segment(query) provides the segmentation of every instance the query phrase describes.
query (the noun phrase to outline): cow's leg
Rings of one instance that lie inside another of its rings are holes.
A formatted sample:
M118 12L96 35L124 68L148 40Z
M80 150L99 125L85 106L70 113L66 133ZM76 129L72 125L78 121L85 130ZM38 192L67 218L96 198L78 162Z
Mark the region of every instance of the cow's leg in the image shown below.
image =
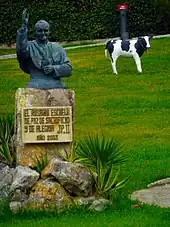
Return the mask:
M137 68L138 72L142 73L140 72L142 72L141 63L140 56L139 58L138 54L134 54L136 55L133 55L133 57L135 61Z
M117 55L112 55L111 63L112 65L113 73L118 74L117 72L116 65L116 61L118 57Z

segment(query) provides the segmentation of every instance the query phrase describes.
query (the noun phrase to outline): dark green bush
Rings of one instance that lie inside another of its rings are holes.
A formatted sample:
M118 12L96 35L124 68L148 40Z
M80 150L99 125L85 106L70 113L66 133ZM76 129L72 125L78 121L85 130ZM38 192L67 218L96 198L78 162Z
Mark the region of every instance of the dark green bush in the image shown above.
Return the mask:
M88 167L95 180L96 196L101 196L106 198L110 198L116 190L124 186L127 182L129 177L128 177L121 181L120 182L119 177L120 167L128 160L124 153L122 149L122 145L113 138L109 139L104 136L94 135L88 135L83 139L79 141L77 153L81 162L82 159L82 164Z
M34 25L38 19L44 19L50 22L51 26L51 40L54 41L95 39L100 38L114 37L120 35L119 14L117 11L117 4L121 2L118 0L53 0L46 1L42 0L25 0L21 1L17 0L1 0L0 15L0 43L10 44L15 42L16 34L17 29L21 26L21 16L24 8L28 8L30 14L29 25L29 39L34 39ZM128 24L130 37L151 33L156 34L164 34L169 32L170 24L169 1L165 0L127 0L126 3L129 4L128 19Z

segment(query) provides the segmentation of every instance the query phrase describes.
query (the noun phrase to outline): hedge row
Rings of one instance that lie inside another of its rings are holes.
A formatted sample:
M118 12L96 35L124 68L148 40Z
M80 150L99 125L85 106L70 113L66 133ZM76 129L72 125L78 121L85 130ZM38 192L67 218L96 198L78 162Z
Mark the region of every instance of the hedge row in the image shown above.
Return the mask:
M47 20L51 25L51 40L60 41L64 41L93 39L120 36L120 21L119 14L117 11L117 4L121 2L117 0L50 0L46 1L42 0L14 0L1 0L0 11L0 43L10 44L15 42L17 29L21 26L22 10L27 7L30 15L29 22L29 38L34 39L34 25L38 19L42 19ZM147 33L162 34L169 33L170 25L170 13L167 5L170 3L166 0L128 0L125 2L129 5L128 18L128 29L130 37L142 35Z

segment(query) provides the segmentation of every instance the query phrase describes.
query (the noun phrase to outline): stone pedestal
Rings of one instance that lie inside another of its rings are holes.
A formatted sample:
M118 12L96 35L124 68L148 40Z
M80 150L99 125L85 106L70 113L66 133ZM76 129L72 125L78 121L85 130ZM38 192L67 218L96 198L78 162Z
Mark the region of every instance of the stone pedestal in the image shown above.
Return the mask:
M24 88L19 88L16 92L16 119L15 126L16 142L17 164L18 165L34 167L36 158L41 159L46 153L49 161L53 158L58 158L57 149L60 149L64 151L70 152L72 142L74 138L73 132L74 130L74 91L65 89L50 89L46 90L42 89Z

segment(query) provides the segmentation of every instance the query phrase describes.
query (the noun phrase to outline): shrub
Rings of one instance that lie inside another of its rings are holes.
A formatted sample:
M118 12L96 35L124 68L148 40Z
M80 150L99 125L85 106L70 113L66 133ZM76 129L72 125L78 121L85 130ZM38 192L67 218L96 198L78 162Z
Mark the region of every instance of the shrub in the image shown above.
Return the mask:
M83 163L83 164L87 166L91 172L95 180L96 192L97 196L101 196L107 198L111 196L114 191L124 186L126 182L127 182L129 177L128 177L121 181L119 181L118 177L120 170L120 165L124 163L127 160L125 155L122 154L122 146L117 142L116 142L112 139L107 139L103 136L100 138L98 135L94 136L89 135L79 142L78 150L78 154L81 159L82 157ZM117 168L118 166L118 170L116 170Z
M122 145L121 145L113 139L107 139L103 136L100 137L99 135L91 136L93 135L88 135L78 143L78 153L79 157L84 158L83 162L88 166L91 167L97 167L99 160L101 163L102 167L106 167L111 164L112 165L119 165L125 162L125 156L122 155Z
M89 1L57 0L46 1L42 0L28 1L24 0L22 1L16 0L14 4L11 0L6 0L1 4L0 11L0 43L13 44L16 39L16 31L21 25L21 16L24 8L28 8L30 16L29 23L29 39L34 39L34 25L39 19L44 19L50 22L51 28L51 41L61 41L66 40L68 41L75 40L96 39L101 38L116 37L120 35L120 20L119 13L117 13L117 4L121 2L117 0L97 0ZM128 16L128 24L130 37L151 33L160 34L165 34L169 32L170 23L169 20L170 15L168 6L169 6L168 0L128 0L125 2L129 5Z
M43 170L44 170L47 165L49 161L48 160L48 156L47 151L44 155L43 153L40 157L35 156L34 163L35 165L34 170L38 172L40 175L40 177Z
M63 161L65 161L73 163L73 162L78 163L86 161L86 158L80 158L77 153L77 150L78 146L76 142L77 141L73 141L71 145L70 151L66 150L67 149L61 150L62 149L57 149L57 152L60 157Z
M57 149L58 156L59 155L63 161L71 162L75 162L77 158L76 159L76 154L77 146L76 142L72 142L71 146L70 151L66 151L68 150L64 149L65 150Z
M14 119L13 115L8 115L6 116L1 116L0 119L0 155L2 159L2 163L3 162L7 164L11 167L14 167L16 163L16 150L14 138Z

